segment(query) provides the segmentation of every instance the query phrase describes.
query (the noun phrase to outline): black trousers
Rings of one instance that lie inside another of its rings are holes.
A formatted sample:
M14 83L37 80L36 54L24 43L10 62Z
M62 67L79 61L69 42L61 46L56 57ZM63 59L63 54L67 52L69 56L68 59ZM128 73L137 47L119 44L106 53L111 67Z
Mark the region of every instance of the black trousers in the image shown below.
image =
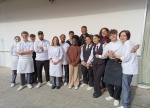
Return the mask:
M101 78L104 72L105 68L105 63L101 64L94 64L93 62L92 66L94 78L94 91L97 95L101 95L101 87L100 89Z
M65 75L64 82L68 83L69 81L69 65L62 65L62 71L63 73L63 69L64 67ZM62 81L62 76L61 78L61 83Z
M34 71L31 76L31 83L33 83L37 81L37 75L38 77L37 73L39 73L37 71L36 60L33 60L34 66Z
M122 88L121 86L118 86L107 84L107 86L110 96L114 98L116 100L120 100Z
M47 82L50 81L49 70L49 60L41 61L36 60L36 63L38 75L38 82L42 83L42 71L43 67L44 67L46 79Z
M92 67L91 66L88 70L86 67L82 65L81 64L81 69L83 76L83 83L88 84L89 84L90 87L93 87L94 83L94 80Z

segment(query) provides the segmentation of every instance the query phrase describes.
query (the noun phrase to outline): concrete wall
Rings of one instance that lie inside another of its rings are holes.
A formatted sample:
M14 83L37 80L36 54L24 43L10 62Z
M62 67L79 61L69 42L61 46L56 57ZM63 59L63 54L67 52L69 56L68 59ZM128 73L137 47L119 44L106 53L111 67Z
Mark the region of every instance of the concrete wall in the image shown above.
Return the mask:
M89 34L98 34L100 29L103 27L108 27L109 29L114 28L120 30L126 29L130 30L132 34L131 40L132 40L138 43L142 42L143 31L143 27L145 8L145 4L146 0L57 0L53 3L51 3L47 0L1 0L0 3L0 66L10 67L10 48L13 43L14 45L14 39L13 41L14 36L18 35L25 30L31 33L37 34L37 31L42 30L45 34L45 38L50 41L54 35L58 36L63 33L67 35L68 39L68 32L71 30L75 31L75 34L79 35L81 34L80 29L82 25L87 25ZM141 50L139 50L137 55L141 55Z

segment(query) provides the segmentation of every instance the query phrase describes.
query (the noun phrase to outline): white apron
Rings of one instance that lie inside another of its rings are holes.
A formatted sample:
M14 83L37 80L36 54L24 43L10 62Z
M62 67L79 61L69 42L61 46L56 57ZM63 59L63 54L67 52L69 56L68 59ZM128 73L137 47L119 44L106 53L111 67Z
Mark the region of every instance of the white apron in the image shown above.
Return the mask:
M62 65L61 61L56 65L54 65L50 60L50 76L58 77L62 77ZM54 62L58 61L58 59L54 59L53 57L53 61L56 61Z
M17 70L18 63L19 57L17 56L12 56L11 65L11 69L13 70Z
M34 68L33 61L32 57L25 57L21 56L23 57L20 56L18 62L18 64L17 73L21 73L19 74L24 73L33 73L34 72Z

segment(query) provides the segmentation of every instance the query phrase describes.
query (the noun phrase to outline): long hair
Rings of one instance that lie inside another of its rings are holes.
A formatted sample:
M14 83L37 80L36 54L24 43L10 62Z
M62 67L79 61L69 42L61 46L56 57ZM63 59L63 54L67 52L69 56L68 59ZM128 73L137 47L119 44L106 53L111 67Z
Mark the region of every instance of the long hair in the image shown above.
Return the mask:
M54 39L56 38L58 42L57 45L58 46L60 46L59 39L57 36L54 36L52 40L52 44L50 45L54 46Z
M107 32L106 38L107 37L109 37L109 29L105 27L101 29L99 33L100 38L102 35L102 30L106 30Z

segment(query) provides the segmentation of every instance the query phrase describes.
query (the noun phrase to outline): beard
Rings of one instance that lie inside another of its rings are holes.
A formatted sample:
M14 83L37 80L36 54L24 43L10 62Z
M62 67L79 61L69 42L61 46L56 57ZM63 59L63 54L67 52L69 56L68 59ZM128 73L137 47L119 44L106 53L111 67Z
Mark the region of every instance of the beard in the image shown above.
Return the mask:
M45 39L42 37L43 38L38 38L41 40Z

